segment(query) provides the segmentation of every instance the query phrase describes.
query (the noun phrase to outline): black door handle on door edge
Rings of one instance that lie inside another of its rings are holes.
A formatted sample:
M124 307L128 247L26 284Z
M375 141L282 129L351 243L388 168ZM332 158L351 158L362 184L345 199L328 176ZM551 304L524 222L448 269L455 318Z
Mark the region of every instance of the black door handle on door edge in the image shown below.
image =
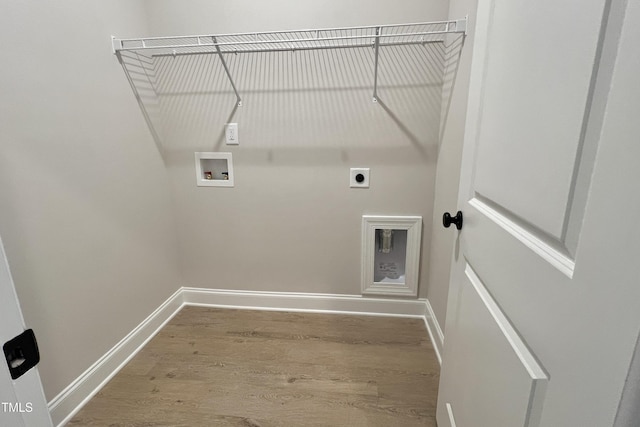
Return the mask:
M461 230L463 223L463 215L461 211L458 211L454 218L447 212L444 213L443 218L443 224L445 228L449 228L451 224L455 224L457 229Z

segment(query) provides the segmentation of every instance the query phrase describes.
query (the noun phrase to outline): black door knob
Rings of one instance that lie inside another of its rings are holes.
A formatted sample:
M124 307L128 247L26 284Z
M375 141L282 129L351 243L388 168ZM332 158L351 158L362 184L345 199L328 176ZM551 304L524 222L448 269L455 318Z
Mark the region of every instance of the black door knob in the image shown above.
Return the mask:
M458 211L456 215L453 217L447 212L444 213L443 218L443 224L445 228L449 228L450 224L455 224L457 229L461 230L463 223L463 215L461 211Z

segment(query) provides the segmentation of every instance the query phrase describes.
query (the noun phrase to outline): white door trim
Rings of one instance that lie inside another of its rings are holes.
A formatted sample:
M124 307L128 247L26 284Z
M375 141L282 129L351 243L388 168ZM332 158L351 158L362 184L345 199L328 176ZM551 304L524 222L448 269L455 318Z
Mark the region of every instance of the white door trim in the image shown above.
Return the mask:
M0 419L4 420L2 425L50 426L52 422L47 408L46 401L37 366L31 368L21 376L13 380L5 359L4 351L2 351L2 361L4 365L0 370L0 387L2 387L0 413ZM26 329L22 313L2 241L0 238L0 346L4 346L6 342L21 334Z

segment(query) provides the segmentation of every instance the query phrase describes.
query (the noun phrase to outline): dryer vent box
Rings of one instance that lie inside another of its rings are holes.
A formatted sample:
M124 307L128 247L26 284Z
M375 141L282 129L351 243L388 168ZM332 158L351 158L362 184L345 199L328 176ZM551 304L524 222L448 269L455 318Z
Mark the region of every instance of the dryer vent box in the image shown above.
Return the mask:
M418 292L418 280L421 238L421 226L422 216L382 216L364 215L362 219L362 258L361 289L363 294L371 294L395 296L409 296L416 297Z

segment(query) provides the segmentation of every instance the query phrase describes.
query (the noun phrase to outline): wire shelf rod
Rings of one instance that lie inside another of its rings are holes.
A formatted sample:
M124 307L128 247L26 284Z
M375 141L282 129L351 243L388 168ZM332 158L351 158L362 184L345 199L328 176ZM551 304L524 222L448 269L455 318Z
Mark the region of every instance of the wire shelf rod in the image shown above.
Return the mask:
M438 35L450 33L466 33L466 18L461 20L432 22L408 24L388 25L360 27L351 27L315 30L305 30L243 33L212 35L179 36L169 37L135 38L121 39L113 38L114 51L146 50L175 49L214 46L237 46L262 44L321 42L328 42L344 40L354 40L379 37L408 37L434 35ZM388 28L396 28L414 26L445 25L445 30L435 30L415 31L404 33L398 31L376 36L376 33L341 36L319 37L320 32L339 31L368 30L374 32L379 29ZM270 36L287 34L312 33L316 32L316 37L258 39L258 36ZM168 40L191 40L196 39L196 43L149 45L150 42ZM213 42L214 39L229 37L241 38L246 36L254 38L249 40ZM124 47L131 43L140 43L140 46ZM204 37L212 40L210 42L203 42ZM334 47L342 47L337 45Z
M258 53L304 51L311 50L327 50L339 48L372 48L372 43L368 43L364 44L353 44L337 47L332 45L316 46L312 48L304 47L290 48L292 47L282 48L249 49L237 50L239 51L232 50L222 51L223 56L224 54L230 55L248 53ZM217 55L218 51L213 50L209 51L192 51L169 53L158 53L150 55L152 58L165 57L187 56L192 55L214 54ZM424 41L385 43L379 45L383 47L419 45L442 43L442 40L428 40Z
M124 42L132 42L144 40L150 41L153 40L161 40L183 38L212 37L247 36L271 35L278 34L312 32L347 31L368 29L373 31L377 28L384 28L401 27L416 26L437 25L456 24L462 21L466 21L466 18L457 20L435 21L397 24L375 25L368 26L342 27L311 29L284 30L261 32L226 33L222 34L193 35L179 36L164 36L140 38L117 38L116 40ZM451 32L463 32L463 30L454 30Z
M116 51L156 50L167 49L178 49L204 47L213 47L218 46L222 47L229 46L237 46L252 45L294 43L324 42L346 40L371 39L381 38L402 37L433 35L438 35L450 33L446 31L434 31L430 32L403 33L391 34L384 34L379 36L373 35L344 36L334 37L315 38L293 39L260 40L258 41L237 41L212 43L172 45L164 45L150 46L146 45L133 47L124 47L116 48ZM331 45L334 48L348 47L348 45ZM419 40L411 43L414 44L419 44L424 41ZM307 48L313 49L314 45Z

